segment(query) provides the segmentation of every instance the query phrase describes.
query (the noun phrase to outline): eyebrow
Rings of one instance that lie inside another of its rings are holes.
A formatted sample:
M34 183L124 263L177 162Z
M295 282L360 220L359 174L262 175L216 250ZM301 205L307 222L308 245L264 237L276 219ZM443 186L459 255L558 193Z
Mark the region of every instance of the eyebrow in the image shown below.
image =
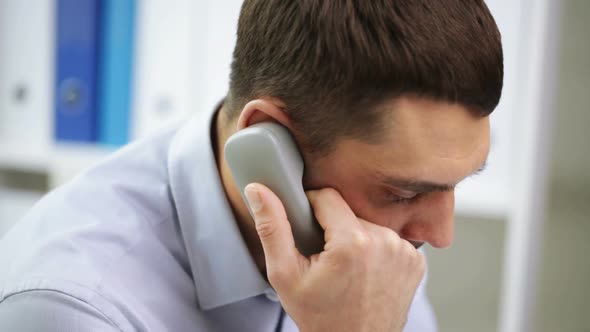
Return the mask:
M416 193L439 192L451 191L455 188L456 184L442 184L425 181L421 181L409 179L401 179L389 177L385 176L387 177L383 177L382 181L389 186L412 192ZM478 169L466 177L470 177L480 173L486 168L487 164L487 159Z

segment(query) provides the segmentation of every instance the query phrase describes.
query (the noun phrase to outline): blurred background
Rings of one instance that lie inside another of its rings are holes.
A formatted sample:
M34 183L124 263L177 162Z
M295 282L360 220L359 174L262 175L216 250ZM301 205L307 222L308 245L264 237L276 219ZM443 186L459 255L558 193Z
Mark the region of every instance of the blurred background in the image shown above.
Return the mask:
M426 249L429 268L428 292L438 318L441 331L548 331L590 332L590 260L585 256L590 250L590 169L589 131L590 73L590 0L486 0L502 33L505 61L505 85L500 105L492 116L492 147L487 171L457 188L456 238L452 248L445 250ZM0 237L29 210L41 196L100 161L121 146L183 120L195 112L212 106L226 91L240 0L0 0Z

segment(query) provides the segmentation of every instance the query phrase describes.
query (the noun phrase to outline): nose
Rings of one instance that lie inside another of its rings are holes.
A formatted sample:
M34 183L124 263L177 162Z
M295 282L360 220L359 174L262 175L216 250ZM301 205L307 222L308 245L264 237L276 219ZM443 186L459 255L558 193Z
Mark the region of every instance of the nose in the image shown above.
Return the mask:
M454 191L440 192L429 193L425 195L420 203L415 206L415 211L401 231L402 237L415 242L428 242L432 246L436 248L446 248L452 245L454 237Z

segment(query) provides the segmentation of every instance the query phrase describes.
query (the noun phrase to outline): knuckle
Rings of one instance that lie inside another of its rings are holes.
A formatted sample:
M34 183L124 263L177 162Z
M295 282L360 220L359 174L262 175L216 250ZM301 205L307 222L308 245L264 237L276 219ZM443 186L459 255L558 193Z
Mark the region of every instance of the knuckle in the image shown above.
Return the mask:
M262 217L259 217L255 224L256 230L260 238L263 239L271 238L276 232L276 227L272 221L270 219Z
M405 240L401 240L401 246L404 253L413 257L416 253L417 255L417 251L415 248L409 241Z
M360 231L357 231L352 233L352 237L351 241L352 245L355 249L355 250L359 250L364 251L368 249L370 244L370 239L368 235L364 232Z
M386 246L391 249L397 250L400 246L402 241L401 240L398 234L392 230L388 229L384 232L384 238L383 240Z
M292 274L287 268L281 266L273 267L269 266L267 270L267 276L272 286L276 288L279 288L284 285L289 284Z

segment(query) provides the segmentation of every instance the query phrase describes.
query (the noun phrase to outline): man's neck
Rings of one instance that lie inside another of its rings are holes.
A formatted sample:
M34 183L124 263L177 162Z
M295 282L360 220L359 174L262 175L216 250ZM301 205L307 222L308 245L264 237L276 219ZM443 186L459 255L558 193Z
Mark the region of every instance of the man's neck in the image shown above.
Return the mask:
M252 219L242 198L239 190L234 181L228 166L224 158L223 151L224 146L227 140L235 131L236 123L227 119L227 113L225 109L225 104L223 104L216 112L212 126L211 131L213 145L215 153L218 171L227 197L240 231L249 251L262 275L266 278L266 273L264 253Z

